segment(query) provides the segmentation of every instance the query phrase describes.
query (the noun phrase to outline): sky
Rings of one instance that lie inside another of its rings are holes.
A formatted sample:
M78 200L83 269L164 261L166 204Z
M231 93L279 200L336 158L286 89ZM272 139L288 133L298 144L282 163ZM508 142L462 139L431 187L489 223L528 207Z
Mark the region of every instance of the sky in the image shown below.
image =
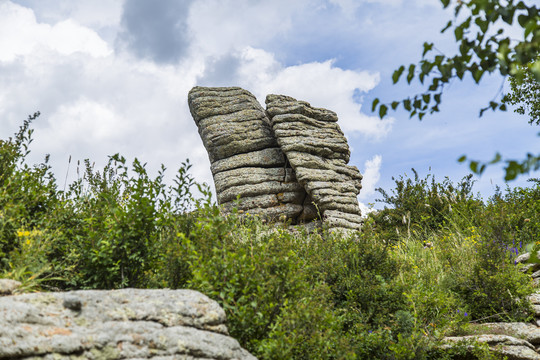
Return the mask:
M391 74L402 64L418 63L424 41L435 42L437 50L451 55L456 48L450 33L439 34L453 14L435 0L121 0L0 0L0 138L5 139L14 134L28 115L40 110L41 115L33 124L34 130L29 163L40 163L47 153L60 188L76 178L76 162L88 159L100 170L107 162L108 156L119 153L131 161L137 157L154 176L163 163L170 178L187 158L192 165L191 173L197 181L213 185L208 157L188 108L187 93L194 86L240 86L252 92L263 106L267 93L284 94L336 112L351 149L350 164L358 167L364 178L359 200L365 210L381 198L376 188L391 190L394 185L392 177L411 176L413 167L422 177L430 173L441 181L447 176L454 182L469 174L468 167L456 161L462 155L479 160L491 160L498 150L506 158L520 159L528 152L538 153L538 129L529 125L526 118L511 112L489 112L478 118L479 110L508 88L500 76L485 77L479 87L470 79L454 82L445 91L441 112L419 121L398 110L382 121L371 112L371 101L378 96L384 103L405 98L421 90L420 86L392 85ZM474 189L487 199L498 186L505 187L502 166L491 166L476 182ZM527 177L540 177L537 172L511 182L510 186L527 186Z

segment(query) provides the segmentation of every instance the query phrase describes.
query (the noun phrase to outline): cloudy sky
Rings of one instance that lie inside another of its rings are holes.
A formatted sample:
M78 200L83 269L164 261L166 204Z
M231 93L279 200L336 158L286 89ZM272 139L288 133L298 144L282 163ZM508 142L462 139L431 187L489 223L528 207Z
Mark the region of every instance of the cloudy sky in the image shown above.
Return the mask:
M392 188L392 177L416 170L424 177L429 171L442 180L446 175L456 182L468 173L466 166L455 161L463 153L474 159L490 160L497 150L509 158L519 158L528 152L538 152L538 130L527 124L527 119L511 113L488 113L478 119L479 109L498 95L503 79L493 76L478 87L469 80L454 83L446 90L441 113L418 121L401 112L391 113L391 118L381 121L370 112L372 98L379 97L384 101L400 99L418 91L418 87L392 86L390 76L397 67L419 61L423 41L434 41L441 52L450 54L456 49L452 39L438 32L452 16L435 0L55 0L0 0L0 139L13 135L27 115L39 110L42 115L36 122L30 162L39 163L48 153L61 187L66 174L73 179L76 160L90 159L99 168L104 166L108 155L119 153L131 160L137 156L153 173L164 163L171 177L186 158L193 164L192 173L198 181L212 183L208 159L187 105L187 93L194 86L240 86L253 92L262 104L267 93L285 94L337 112L352 151L351 161L364 175L364 187L359 200L366 205L378 198L375 187ZM504 186L502 168L492 167L478 180L475 190L489 197L497 184ZM511 185L526 185L525 177ZM68 173L69 156L74 159Z

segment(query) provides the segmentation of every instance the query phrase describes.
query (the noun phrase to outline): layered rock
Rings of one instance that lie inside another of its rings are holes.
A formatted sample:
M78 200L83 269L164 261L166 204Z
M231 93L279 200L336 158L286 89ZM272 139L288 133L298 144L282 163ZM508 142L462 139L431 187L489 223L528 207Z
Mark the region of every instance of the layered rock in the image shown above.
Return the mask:
M272 220L286 218L295 223L305 223L321 218L332 229L359 229L362 222L357 196L361 188L361 175L356 167L348 165L350 153L346 138L337 123L337 115L332 111L312 107L308 103L280 95L269 95L266 100L267 108L266 113L252 94L240 88L211 88L195 87L190 92L188 98L190 109L210 159L219 204L228 212L235 206L242 211L261 215Z
M241 348L237 341L228 336L225 324L225 313L216 302L197 292L189 290L156 290L122 289L124 290L101 291L93 290L62 293L39 293L0 297L0 359L37 359L143 359L148 358L171 359L185 358L194 359L235 359L256 360L247 351Z
M256 98L249 92L238 87L224 88L211 88L195 87L189 92L188 99L189 106L210 159L212 172L215 182L218 202L228 212L235 206L242 211L261 215L272 220L283 216L294 220L302 214L306 193L296 180L294 171L288 164L274 136L268 117Z
M298 181L306 190L314 204L329 227L334 228L359 229L362 222L357 196L360 192L362 176L356 167L348 165L350 153L346 139L337 122L338 118L334 112L324 109L312 107L309 103L282 95L268 95L266 99L267 110L278 144L294 170Z

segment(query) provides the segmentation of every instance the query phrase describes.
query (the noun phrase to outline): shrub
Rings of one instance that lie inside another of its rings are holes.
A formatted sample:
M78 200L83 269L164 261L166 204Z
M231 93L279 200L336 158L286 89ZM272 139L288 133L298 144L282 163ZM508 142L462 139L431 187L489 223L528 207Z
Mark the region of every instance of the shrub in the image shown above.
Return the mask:
M17 231L30 231L43 228L47 215L56 206L57 198L57 192L56 183L48 164L48 156L43 164L32 167L28 166L24 161L29 152L29 146L32 141L32 135L33 131L30 127L31 123L40 115L36 113L28 117L13 138L6 140L0 140L0 268L7 269L9 260L7 255L12 251L17 250L20 246L20 240L17 235Z
M462 219L473 213L481 203L472 192L473 183L472 175L468 175L455 185L447 178L438 183L430 173L422 180L413 168L414 179L409 178L405 175L398 178L392 178L395 182L395 189L391 189L391 194L380 188L375 189L383 196L376 201L390 205L390 208L386 207L380 211L373 212L368 215L373 219L382 238L391 241L397 241L401 235L408 237L414 234L428 234L445 226L452 217L455 210L459 211Z
M530 303L524 299L533 292L530 276L518 270L513 261L515 255L501 239L493 238L481 238L474 246L476 258L470 270L466 272L458 272L452 280L451 286L470 311L471 320L476 320L481 322L508 321L529 321L533 315Z
M376 238L363 234L356 234L345 238L335 235L313 241L310 246L305 248L302 257L309 260L312 270L313 281L324 281L329 287L332 293L332 300L336 307L344 312L344 318L345 330L352 328L354 324L359 323L367 324L373 329L386 325L396 311L406 308L406 300L403 295L404 288L396 281L402 264L391 255L389 246L384 244Z
M266 234L258 236L245 230L259 226L253 222L243 226L235 216L223 217L216 212L212 215L200 218L197 228L191 235L193 249L190 263L193 276L189 283L190 287L199 290L217 300L227 312L229 329L232 336L238 339L248 349L257 352L261 341L266 340L262 347L268 350L271 346L268 339L273 328L275 333L285 331L287 321L300 315L289 313L303 300L313 296L310 284L307 277L305 260L298 256L296 239L286 231L266 229ZM311 309L307 309L304 315L309 317ZM285 308L289 308L286 317L283 312ZM304 326L317 326L310 322ZM301 326L295 331L303 331ZM279 325L280 319L285 322Z
M66 229L55 245L58 252L55 259L61 254L68 255L75 268L71 281L73 287L99 288L145 287L149 285L149 275L162 258L163 242L168 240L161 236L180 216L179 211L185 211L186 199L193 182L187 175L188 164L184 164L176 179L177 187L167 187L163 182L164 166L154 179L149 176L144 165L135 159L130 170L126 164L126 159L118 155L113 155L101 173L94 170L89 161L85 162L86 168L84 177L70 186L69 191L63 196L63 207L70 216L63 219L66 223L59 222L55 225Z

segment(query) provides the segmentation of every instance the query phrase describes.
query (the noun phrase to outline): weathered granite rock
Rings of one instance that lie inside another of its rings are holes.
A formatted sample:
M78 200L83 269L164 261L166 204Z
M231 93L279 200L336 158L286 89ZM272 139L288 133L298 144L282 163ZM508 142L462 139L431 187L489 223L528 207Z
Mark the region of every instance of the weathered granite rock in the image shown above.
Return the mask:
M324 222L332 228L359 229L362 223L361 214L357 198L361 188L362 177L356 167L348 165L350 153L346 139L337 122L338 118L334 112L324 109L312 107L309 103L282 95L268 95L266 99L267 110L277 141L295 172L299 183L305 188L314 203L321 213Z
M188 95L189 106L204 145L208 152L216 188L218 202L227 213L236 207L240 211L259 215L270 220L289 219L293 224L311 222L321 218L330 228L359 230L362 222L357 196L361 188L361 175L356 167L347 165L350 155L347 141L337 123L337 115L332 111L312 107L307 103L283 95L269 95L266 100L267 108L266 113L252 94L240 88L216 88L194 87Z
M234 207L242 211L274 220L284 215L288 219L295 221L303 213L306 191L296 180L296 176L278 145L266 113L253 95L247 91L237 87L219 88L195 87L189 92L188 99L189 107L209 156L216 189L218 202L228 212Z
M55 359L143 359L148 358L171 359L256 359L227 334L224 312L216 302L197 292L189 290L156 290L122 289L124 290L101 291L93 290L62 293L38 293L0 297L0 359L24 358Z

